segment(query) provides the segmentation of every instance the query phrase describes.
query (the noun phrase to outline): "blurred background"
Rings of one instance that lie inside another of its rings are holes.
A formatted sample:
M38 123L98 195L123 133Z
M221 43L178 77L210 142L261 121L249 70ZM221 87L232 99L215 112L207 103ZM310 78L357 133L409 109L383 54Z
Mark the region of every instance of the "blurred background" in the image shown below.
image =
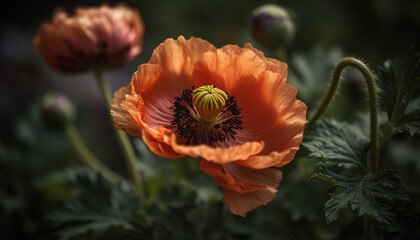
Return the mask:
M51 230L48 225L42 224L54 203L60 204L60 198L67 198L58 194L54 197L45 195L39 179L63 166L79 164L78 156L63 133L49 128L41 120L39 112L39 100L46 92L57 91L65 93L77 108L76 124L91 149L101 160L121 174L127 175L122 158L108 121L108 113L92 73L83 73L72 75L64 75L52 72L37 52L32 42L33 37L42 22L50 20L53 10L59 5L70 12L75 6L84 5L90 6L99 5L104 2L91 0L35 1L24 0L16 1L7 1L0 2L0 67L1 71L0 84L0 182L1 213L0 232L7 232L9 239L44 239L45 233ZM152 1L126 1L127 5L138 8L146 25L142 53L128 65L107 71L105 75L114 91L128 84L138 65L148 61L154 48L168 38L175 38L180 35L200 37L220 47L226 44L243 44L249 42L269 56L275 57L275 53L265 49L252 39L250 32L250 17L253 10L264 3L275 3L288 9L296 26L296 34L288 49L290 82L300 85L296 79L308 76L311 80L312 93L303 92L298 96L312 109L325 90L334 64L341 56L356 56L375 66L410 46L418 47L420 40L420 1L410 0L363 0L343 1L325 0L311 1L295 0L273 1L249 0L215 0L211 1L197 0L156 0ZM307 179L313 171L313 165L298 159L288 166L290 170L285 179L289 178L290 186L285 181L283 191L279 192L276 204L279 215L266 221L274 221L265 226L274 228L281 225L276 236L315 239L339 238L352 230L333 226L325 227L322 210L329 189L318 183L305 184ZM352 109L365 109L364 94L359 88L361 75L348 73L350 79L328 114L343 119L352 119ZM405 167L414 173L409 178L420 171L418 160L420 145L417 138L403 143L390 155L404 156L405 162L395 163L399 167ZM247 224L244 219L234 217L238 232L245 231ZM252 213L251 220L260 221L264 214ZM408 180L407 186L417 195L419 190ZM260 234L264 233L264 227L258 229ZM301 230L310 224L312 229ZM107 1L112 5L120 1Z

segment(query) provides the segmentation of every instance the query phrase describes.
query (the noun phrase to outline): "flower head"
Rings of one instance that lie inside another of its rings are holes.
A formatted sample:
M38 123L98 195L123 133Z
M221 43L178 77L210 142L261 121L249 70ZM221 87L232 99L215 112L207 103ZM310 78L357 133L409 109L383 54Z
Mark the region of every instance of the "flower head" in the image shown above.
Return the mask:
M34 43L36 47L51 68L59 72L73 72L99 68L103 69L116 67L130 61L140 53L143 39L144 27L142 20L138 11L130 8L124 5L119 5L112 8L106 5L99 7L79 7L75 9L73 16L69 16L62 8L57 9L53 15L51 22L46 22L42 24L34 38Z
M255 40L256 40L263 46L267 48L275 48L282 47L286 45L293 39L295 32L295 28L293 22L290 17L287 11L283 8L274 4L266 4L255 9L252 14L251 21L251 34Z
M46 124L54 128L61 128L71 121L75 118L76 112L71 101L67 97L67 96L61 93L48 93L42 98L41 105L41 111L43 119Z
M177 158L188 156L201 158L200 169L215 179L215 184L222 187L225 194L224 202L230 206L232 212L241 216L260 205L270 202L274 197L282 178L282 172L274 167L280 167L290 162L298 149L303 136L303 130L306 123L306 105L296 99L296 89L286 83L287 65L274 59L264 57L263 53L246 44L243 48L233 45L228 45L218 49L206 41L198 38L187 39L180 37L176 40L170 38L156 48L148 63L140 65L133 75L132 82L115 93L111 112L116 126L133 136L142 138L152 152L159 156L167 158Z

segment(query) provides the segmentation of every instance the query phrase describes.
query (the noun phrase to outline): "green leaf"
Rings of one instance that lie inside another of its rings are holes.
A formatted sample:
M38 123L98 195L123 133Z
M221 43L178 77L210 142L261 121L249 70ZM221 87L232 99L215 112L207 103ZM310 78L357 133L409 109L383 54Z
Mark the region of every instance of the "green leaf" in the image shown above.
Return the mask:
M347 181L349 179L342 179L345 181L336 181L335 186L344 187L345 189L341 192L337 194L332 194L330 200L328 200L325 206L325 214L328 225L337 219L341 210L349 206L354 210L358 211L359 216L368 215L372 217L382 224L392 227L395 223L394 217L395 215L392 210L394 204L402 202L407 203L411 203L411 201L404 186L402 179L394 174L397 172L393 170L386 170L377 175L370 174L354 177L351 182ZM390 231L397 231L393 227Z
M322 180L326 182L328 182L332 184L335 184L336 182L332 176L323 174L324 173L315 173L307 180L309 181L315 178L321 179Z
M310 140L302 143L310 152L309 157L319 160L319 172L313 174L311 178L317 178L330 183L336 188L335 192L330 194L330 199L326 203L324 208L326 221L328 225L338 219L342 210L349 207L357 212L359 216L366 215L370 216L378 221L383 228L390 232L404 232L403 224L398 224L401 212L397 213L396 206L401 207L403 213L410 213L411 202L404 185L402 179L396 175L396 171L392 170L386 170L376 175L370 173L366 167L367 151L369 142L365 133L369 131L362 131L359 127L345 123L339 123L332 120L330 121L322 121L316 125L316 130L306 135Z
M63 174L74 181L75 186L78 191L78 200L67 203L65 209L53 212L49 217L50 220L54 221L60 230L58 233L60 240L67 240L77 236L89 234L94 236L102 233L112 227L118 227L125 230L130 230L134 228L133 223L139 220L139 201L132 186L127 182L122 180L118 180L111 182L98 173L88 170L76 169L78 170L69 170Z
M408 132L413 136L417 134L420 134L420 109L418 109L405 115L403 117L401 120L401 129Z
M306 137L310 139L310 141L301 144L310 151L309 157L323 160L327 166L332 165L336 165L339 167L363 169L366 170L365 160L366 154L366 150L368 143L367 137L365 134L366 131L362 131L361 129L346 123L339 123L336 121L333 120L329 121L322 121L318 124L316 126L317 131L308 133Z
M220 198L208 198L205 202L197 196L199 192L195 187L184 180L174 181L166 181L163 172L146 179L144 183L146 193L149 199L140 203L132 184L122 179L110 181L90 169L82 168L72 168L54 176L57 181L66 180L73 184L78 193L77 200L67 203L64 209L53 212L48 218L56 223L57 231L60 240L78 239L82 240L89 239L229 239L230 233L229 229L225 228L224 215L227 211Z
M385 62L383 67L379 68L377 85L378 87L378 102L379 108L385 111L388 117L388 120L380 126L380 145L382 145L393 135L405 131L413 135L418 133L420 124L419 122L418 105L414 109L410 108L409 104L413 105L412 97L420 88L419 66L420 62L420 53L415 53L413 49L411 49L402 53L393 59ZM412 111L406 115L407 110Z
M392 125L397 126L403 115L407 106L409 103L413 95L420 87L420 78L415 74L418 74L417 69L420 63L420 53L414 53L413 49L410 50L402 53L395 58L385 62L384 66L379 69L377 85L379 89L378 96L378 101L379 107L387 113L389 121Z

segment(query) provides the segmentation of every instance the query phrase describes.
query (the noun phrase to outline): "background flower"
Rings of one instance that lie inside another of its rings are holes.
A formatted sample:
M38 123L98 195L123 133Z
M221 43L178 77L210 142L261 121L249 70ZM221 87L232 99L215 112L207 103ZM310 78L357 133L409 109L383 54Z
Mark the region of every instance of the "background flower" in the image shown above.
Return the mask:
M178 158L184 156L198 157L203 159L199 167L209 175L216 178L216 184L222 187L225 193L225 203L229 204L233 213L244 216L249 211L260 205L265 204L273 199L282 178L279 170L272 168L284 166L292 160L303 137L303 131L306 121L306 105L296 99L296 89L286 83L287 73L287 65L279 61L264 57L263 53L246 44L244 48L232 45L217 49L206 41L196 38L185 40L183 36L176 40L168 39L155 50L149 62L139 66L138 71L134 73L131 84L117 91L113 100L111 113L118 128L144 140L151 151L159 156L167 158ZM196 93L189 89L212 85L226 92L228 96L226 105L217 116L215 122L203 122L197 110L198 106L192 96Z
M56 9L51 22L46 22L42 24L34 38L34 42L37 48L47 62L50 67L59 72L69 72L80 71L90 69L101 69L112 68L121 65L130 61L140 53L143 39L144 27L140 14L137 10L128 7L124 5L119 5L113 8L103 4L101 7L77 7L74 11L74 15L70 16L61 8Z

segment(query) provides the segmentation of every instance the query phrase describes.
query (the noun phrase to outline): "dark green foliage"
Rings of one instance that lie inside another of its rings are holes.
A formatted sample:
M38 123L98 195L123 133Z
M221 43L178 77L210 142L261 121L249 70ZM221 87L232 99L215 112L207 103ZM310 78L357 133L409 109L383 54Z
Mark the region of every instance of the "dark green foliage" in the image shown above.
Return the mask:
M412 49L402 53L395 58L384 63L384 66L379 69L378 77L379 77L377 84L379 89L378 96L379 104L380 108L386 112L391 123L394 124L398 122L402 117L407 106L414 93L417 91L420 86L420 78L415 75L417 68L420 63L420 54L416 53Z
M6 138L0 137L0 230L2 239L44 239L45 235L51 231L51 227L47 223L45 216L52 207L56 207L60 202L71 197L71 194L62 186L57 186L52 183L45 184L40 181L44 176L44 174L54 168L59 167L63 163L72 158L69 154L64 154L67 149L65 146L66 140L56 132L50 130L43 125L40 115L39 108L36 104L31 104L28 108L24 110L16 121L16 125L11 129L12 135ZM44 190L48 188L51 194L47 194Z
M123 230L129 230L133 229L133 222L137 219L141 219L141 215L139 212L139 202L132 186L128 183L122 180L111 182L107 180L101 175L91 171L86 170L82 171L71 171L66 175L70 175L75 188L78 194L77 201L68 202L64 210L59 210L52 213L48 218L52 221L61 229L58 234L60 240L68 240L78 235L87 234L96 234L101 233L113 227Z
M376 175L369 173L366 165L368 141L363 131L353 125L332 121L323 121L316 125L316 131L308 135L310 140L302 144L310 151L309 157L320 160L320 168L319 172L314 174L311 178L318 178L331 183L335 189L334 193L329 194L331 198L325 203L325 214L327 225L337 220L342 210L348 207L357 211L359 216L366 215L370 216L379 222L382 227L390 232L403 232L404 230L397 227L398 215L395 210L397 206L406 212L410 212L411 202L401 178L396 175L396 171L392 170L385 170Z
M388 138L394 134L402 131L406 131L413 135L419 133L419 127L418 120L420 120L418 107L413 111L406 113L407 106L420 87L420 77L419 73L420 55L419 53L415 53L413 49L402 53L393 59L389 60L384 63L384 66L379 69L377 85L379 90L378 93L378 104L381 110L385 111L389 120L382 125L383 133L381 142L385 142Z
M322 99L324 93L334 67L335 62L339 60L343 55L342 51L338 48L326 49L320 46L315 46L310 52L306 53L295 54L291 56L290 62L288 62L289 67L290 67L288 79L289 83L297 88L298 92L298 97L307 104L309 109L312 109L317 102Z
M326 165L336 165L339 167L355 169L359 171L366 171L366 166L363 161L366 155L366 148L368 144L368 141L364 131L352 125L345 123L341 123L333 120L331 121L323 121L317 125L316 132L307 133L307 137L312 140L302 144L310 151L309 158L321 158Z
M63 173L51 176L58 181L68 181L74 188L78 194L76 200L68 202L63 209L54 211L48 218L57 225L57 234L60 240L75 239L229 239L230 234L224 227L223 205L219 199L209 199L206 203L197 198L197 192L193 186L181 181L173 181L165 185L155 185L147 180L145 184L154 186L145 189L153 188L156 192L152 201L141 202L137 196L133 187L130 183L122 179L107 180L100 174L88 169L69 169ZM153 182L164 176L159 174L149 179Z
M420 218L413 212L412 201L408 194L402 179L398 176L396 170L382 170L376 175L369 170L369 147L370 143L367 135L368 131L363 123L352 125L331 120L318 123L314 131L306 134L306 140L303 144L310 152L308 156L319 161L319 171L313 174L311 178L317 178L330 183L334 187L329 199L325 205L325 216L327 224L334 222L338 219L343 210L349 207L357 212L359 216L366 215L378 221L378 227L387 233L384 237L392 239L404 239L414 235ZM404 52L395 58L385 63L378 73L378 107L385 112L388 119L379 127L380 147L394 134L405 131L413 135L420 133L420 112L417 105L413 107L410 101L420 88L420 79L418 75L418 66L420 62L420 54L417 54L412 50ZM382 153L380 161L385 162L384 156Z
M341 180L336 179L334 186L343 187L343 191L337 194L332 194L330 199L325 205L325 214L328 225L339 218L340 211L348 206L350 206L352 210L358 211L359 216L366 215L370 216L377 220L380 223L387 226L386 230L392 232L400 230L395 227L395 219L396 215L392 210L395 204L410 204L411 201L401 179L395 175L395 171L389 170L390 171L385 171L376 176L369 174L362 176L353 176L349 173L346 177L345 173L341 173ZM324 174L328 174L328 171L323 170ZM334 173L330 173L330 175L334 175Z
M413 136L417 134L420 134L420 109L418 109L416 110L404 115L401 120L401 130L405 131L409 133Z

